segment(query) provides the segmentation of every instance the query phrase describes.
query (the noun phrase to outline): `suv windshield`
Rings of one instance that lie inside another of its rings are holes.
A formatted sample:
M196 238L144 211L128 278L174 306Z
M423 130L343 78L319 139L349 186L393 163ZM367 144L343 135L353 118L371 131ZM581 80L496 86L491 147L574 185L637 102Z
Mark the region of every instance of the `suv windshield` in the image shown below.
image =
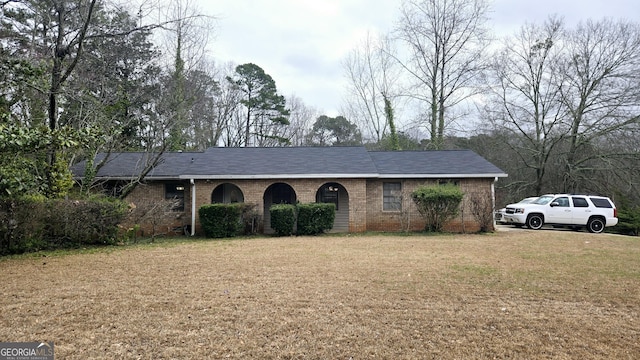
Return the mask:
M532 202L532 204L543 205L545 205L549 203L554 197L552 196L542 196Z

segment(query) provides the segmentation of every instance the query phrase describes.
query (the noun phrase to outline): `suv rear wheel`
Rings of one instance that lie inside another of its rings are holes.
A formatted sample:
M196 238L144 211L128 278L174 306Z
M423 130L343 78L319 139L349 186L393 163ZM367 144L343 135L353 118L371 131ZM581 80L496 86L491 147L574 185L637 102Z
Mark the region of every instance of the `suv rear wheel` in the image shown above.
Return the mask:
M591 218L590 218L587 224L587 228L589 232L594 233L600 233L604 230L605 224L602 218L597 217L593 217Z
M528 216L527 221L527 225L530 229L537 230L541 229L544 223L543 215L539 214L532 214Z

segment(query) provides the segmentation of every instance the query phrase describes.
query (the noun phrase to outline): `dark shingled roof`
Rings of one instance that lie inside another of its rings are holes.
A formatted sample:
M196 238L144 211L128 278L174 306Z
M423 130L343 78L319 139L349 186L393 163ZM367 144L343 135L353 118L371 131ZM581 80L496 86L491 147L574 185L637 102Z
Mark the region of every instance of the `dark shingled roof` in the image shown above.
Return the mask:
M364 147L289 147L279 148L274 147L270 148L210 148L200 157L196 159L185 175L204 176L213 175L222 176L287 175L321 175L325 176L356 175L372 175L377 174L377 170Z
M99 178L124 179L129 179L137 177L145 168L149 164L154 161L157 154L152 154L139 152L110 153L107 162L100 169L96 175ZM162 154L158 164L148 173L147 178L166 179L177 179L179 175L184 173L190 164L192 158L203 153L192 153L168 152ZM72 172L77 176L83 175L86 164L84 161L72 167ZM96 165L105 158L106 154L102 153L96 156L94 163Z
M275 147L273 148L210 148L203 152L173 152L163 154L160 163L148 174L147 179L197 179L304 178L333 177L372 178L383 177L387 178L467 177L506 177L504 172L471 150L431 151L368 151L363 147ZM132 178L138 175L152 157L144 153L113 153L106 164L97 174L97 178L125 179ZM72 167L75 176L83 176L84 162ZM96 163L106 155L102 154L96 158Z
M491 176L497 176L504 173L503 171L474 152L470 150L445 150L441 151L374 151L369 153L381 177L388 177L402 174L404 178L408 175L416 175L422 177L428 177L424 175L443 175L459 177L466 177L470 175L476 176L480 175Z

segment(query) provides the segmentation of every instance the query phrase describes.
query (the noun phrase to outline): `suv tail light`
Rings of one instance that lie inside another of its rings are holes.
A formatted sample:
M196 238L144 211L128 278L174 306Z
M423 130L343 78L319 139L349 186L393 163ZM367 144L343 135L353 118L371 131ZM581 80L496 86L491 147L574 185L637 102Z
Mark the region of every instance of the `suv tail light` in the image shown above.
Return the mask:
M613 215L613 216L617 218L617 208L612 209L614 210Z

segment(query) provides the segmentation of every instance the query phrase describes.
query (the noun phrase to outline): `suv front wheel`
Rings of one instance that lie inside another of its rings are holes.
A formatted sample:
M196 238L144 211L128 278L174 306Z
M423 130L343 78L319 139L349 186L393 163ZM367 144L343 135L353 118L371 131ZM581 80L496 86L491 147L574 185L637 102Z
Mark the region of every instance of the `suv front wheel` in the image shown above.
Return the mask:
M527 221L527 225L530 229L537 230L541 229L544 223L544 220L542 215L538 214L532 214L528 216Z
M588 231L592 233L601 233L604 229L605 225L604 220L598 217L594 217L588 220L587 227Z

